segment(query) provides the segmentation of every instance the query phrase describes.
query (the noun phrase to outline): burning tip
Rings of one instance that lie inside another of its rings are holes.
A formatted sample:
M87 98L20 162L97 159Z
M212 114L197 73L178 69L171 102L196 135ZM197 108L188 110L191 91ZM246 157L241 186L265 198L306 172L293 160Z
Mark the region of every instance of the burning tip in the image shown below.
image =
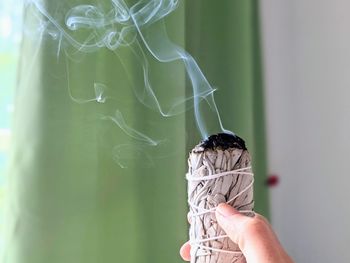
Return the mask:
M236 148L246 150L245 141L236 135L225 133L220 133L218 134L212 135L207 138L200 143L199 146L205 149L211 149L220 148L224 150L230 148Z

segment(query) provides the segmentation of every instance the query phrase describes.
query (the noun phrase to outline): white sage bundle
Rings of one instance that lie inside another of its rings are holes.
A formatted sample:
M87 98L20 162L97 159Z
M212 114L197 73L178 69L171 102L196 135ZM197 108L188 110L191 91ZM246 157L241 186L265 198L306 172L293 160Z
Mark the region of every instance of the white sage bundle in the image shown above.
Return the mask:
M206 140L197 145L190 153L188 161L189 169L186 177L188 181L188 201L190 210L189 215L189 220L191 224L189 233L191 246L191 263L229 263L236 262L241 263L246 262L244 257L236 244L231 241L217 223L215 215L215 210L219 203L227 203L243 213L252 213L254 204L253 197L253 174L251 168L251 159L243 140L237 136L223 133L211 136Z

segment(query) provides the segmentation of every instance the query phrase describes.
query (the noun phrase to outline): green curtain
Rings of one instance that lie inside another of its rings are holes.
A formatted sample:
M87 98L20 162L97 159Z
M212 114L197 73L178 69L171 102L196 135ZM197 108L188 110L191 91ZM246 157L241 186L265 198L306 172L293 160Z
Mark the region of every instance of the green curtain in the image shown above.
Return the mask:
M187 153L200 139L194 123L192 110L166 119L136 100L132 87L144 85L143 72L137 55L148 51L133 45L133 51L126 47L113 52L106 48L83 54L68 46L57 32L57 27L48 21L38 28L38 16L42 16L32 4L25 8L24 26L37 30L36 34L24 30L18 85L16 92L13 144L9 170L7 188L4 247L1 262L5 263L150 262L181 262L177 249L187 239L186 198L186 183L185 178ZM215 94L225 126L245 139L254 157L254 168L256 175L256 207L259 212L267 214L267 192L264 185L266 167L262 88L259 54L257 5L255 1L198 1L182 1L177 9L165 19L169 36L174 42L186 47L198 62L211 84L219 89ZM171 95L183 97L192 93L184 70L175 63L168 66L160 65L150 55L146 54L151 70L150 77L159 94L166 99ZM48 13L62 18L57 23L63 23L66 11L84 1L61 1L47 0L42 3ZM83 32L73 36L82 39L86 37ZM109 1L99 1L99 5L109 5ZM170 75L165 72L170 69L174 71Z

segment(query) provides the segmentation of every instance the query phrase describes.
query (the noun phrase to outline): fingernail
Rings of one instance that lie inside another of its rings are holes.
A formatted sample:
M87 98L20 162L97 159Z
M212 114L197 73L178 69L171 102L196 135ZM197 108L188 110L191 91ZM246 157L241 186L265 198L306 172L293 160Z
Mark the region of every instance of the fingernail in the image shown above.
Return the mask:
M224 217L228 217L233 215L237 213L237 212L234 208L227 204L223 203L219 204L216 210L218 213Z

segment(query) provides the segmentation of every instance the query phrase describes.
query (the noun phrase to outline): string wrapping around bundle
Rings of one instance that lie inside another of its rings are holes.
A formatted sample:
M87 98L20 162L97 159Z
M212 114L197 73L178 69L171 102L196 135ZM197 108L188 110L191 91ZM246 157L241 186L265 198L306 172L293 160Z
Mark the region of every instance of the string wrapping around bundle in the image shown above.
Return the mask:
M221 203L227 203L243 213L252 213L254 203L253 198L253 188L254 176L251 169L251 159L245 145L244 141L237 136L228 134L220 134L211 136L205 141L196 146L190 153L188 161L189 168L186 178L188 181L188 201L190 210L189 215L189 220L191 224L189 233L191 246L191 263L230 263L234 262L241 263L246 262L244 257L236 244L232 242L218 224L215 215L215 209Z

